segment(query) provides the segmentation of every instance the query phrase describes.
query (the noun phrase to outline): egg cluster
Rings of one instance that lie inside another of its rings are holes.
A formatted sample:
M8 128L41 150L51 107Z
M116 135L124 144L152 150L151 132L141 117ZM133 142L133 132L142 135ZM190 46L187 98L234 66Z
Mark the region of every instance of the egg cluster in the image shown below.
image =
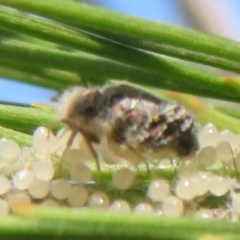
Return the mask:
M101 156L101 171L97 172L95 165L93 165L92 156L81 134L77 135L71 147L65 148L71 133L68 129L62 129L55 136L48 128L40 127L33 134L33 146L21 148L17 143L10 139L0 139L0 215L6 215L14 212L16 208L20 204L28 205L32 204L78 208L95 208L113 211L140 214L148 214L174 217L187 216L204 219L215 218L237 221L240 219L240 186L238 177L240 169L240 137L227 130L218 132L213 124L206 124L199 133L200 149L195 155L188 159L153 161L148 162L150 173L143 178L142 173L136 165L134 159L121 159L113 154L104 144L93 146ZM212 198L223 199L223 203L215 206L208 206L203 203ZM165 171L167 168L176 173L173 177L161 178L157 172ZM106 172L110 172L112 176L108 184L101 185L101 179ZM127 192L132 192L135 187L141 194L134 197L128 197ZM233 177L228 177L231 172Z

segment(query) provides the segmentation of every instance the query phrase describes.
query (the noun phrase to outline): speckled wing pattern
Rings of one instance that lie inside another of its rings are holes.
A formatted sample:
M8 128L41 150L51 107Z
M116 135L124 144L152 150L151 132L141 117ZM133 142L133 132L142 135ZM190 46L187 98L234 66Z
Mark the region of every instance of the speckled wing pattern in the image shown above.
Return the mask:
M185 155L192 151L192 148L195 148L195 128L193 119L187 111L182 106L164 101L159 102L155 102L137 98L124 98L116 103L113 107L112 114L112 123L113 127L112 134L112 139L120 144L126 143L134 147L138 147L141 146L155 149L167 146L175 146L181 155Z

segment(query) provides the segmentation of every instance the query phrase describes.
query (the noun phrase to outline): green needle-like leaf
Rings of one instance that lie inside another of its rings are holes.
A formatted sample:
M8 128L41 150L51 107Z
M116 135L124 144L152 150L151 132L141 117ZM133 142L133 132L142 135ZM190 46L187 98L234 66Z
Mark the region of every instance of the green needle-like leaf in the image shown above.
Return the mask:
M18 239L22 238L27 239L40 239L44 238L51 239L135 239L160 239L164 240L168 239L177 240L204 239L229 240L238 239L240 231L237 223L233 223L217 221L203 221L188 219L176 219L161 217L132 215L128 214L119 214L109 213L102 211L82 211L54 208L31 208L26 206L18 211L23 215L19 216L6 217L0 224L0 233L1 239Z
M177 91L192 93L199 95L208 96L235 101L239 101L238 92L233 85L229 84L216 75L210 74L164 58L121 45L111 42L107 40L77 32L55 23L51 23L44 20L25 15L4 9L0 11L0 26L6 29L10 28L18 32L26 34L59 44L63 44L68 47L89 52L98 56L118 61L127 65L121 65L103 60L84 58L82 54L72 53L52 49L27 46L14 42L3 42L0 46L2 55L6 58L14 59L12 55L16 55L14 60L19 62L21 58L25 58L25 63L29 63L32 66L45 68L49 67L71 71L77 71L83 78L96 81L96 76L100 76L104 79L128 79L134 82L142 84L156 86ZM50 7L46 2L46 6L40 4L39 8ZM94 74L90 69L95 69ZM69 24L66 20L65 24Z
M58 124L57 117L55 112L38 109L33 108L29 107L20 107L16 106L2 105L0 103L0 125L23 132L27 133L32 134L33 132L38 126L55 127L55 130ZM55 122L55 126L53 125Z
M32 137L26 134L16 131L15 131L11 129L0 126L0 138L7 138L11 139L15 141L19 144L25 146L31 146L32 144Z
M118 13L84 4L80 4L73 1L64 1L54 0L50 1L44 0L33 3L31 0L1 0L0 3L9 6L22 10L38 14L81 29L85 29L92 32L96 32L124 43L126 43L142 49L149 50L180 58L207 64L213 66L230 70L240 72L240 48L239 43L215 36L212 36L194 31L159 23L144 20Z

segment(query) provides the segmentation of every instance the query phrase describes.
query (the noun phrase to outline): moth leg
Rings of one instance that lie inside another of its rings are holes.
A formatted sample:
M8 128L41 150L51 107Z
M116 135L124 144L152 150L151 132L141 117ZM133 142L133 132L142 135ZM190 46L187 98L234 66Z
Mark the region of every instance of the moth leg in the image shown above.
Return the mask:
M99 160L98 155L93 146L92 143L83 131L80 130L81 133L85 142L86 143L89 150L91 154L95 161L96 165L98 171L100 172L101 168Z
M236 160L232 147L231 148L231 152L233 159L233 165L236 171L236 174L238 183L240 183L240 173L239 173L237 164Z
M150 176L150 172L151 173L149 165L147 161L144 161L147 173L148 176Z
M174 158L172 157L168 160L170 161L170 165L171 165L174 171L174 174L177 175L178 173L179 163L179 159L177 159L177 167L174 163Z
M73 131L71 134L67 143L66 149L69 149L71 146L77 134L77 131Z
M77 131L72 131L72 132L67 142L66 148L64 149L60 163L60 172L62 171L62 167L64 155L66 154L66 152L71 146L77 134ZM65 131L64 134L62 135L65 135Z
M145 159L135 148L128 144L125 145L133 152L141 159L142 159L145 165L146 169L147 175L150 175L150 168L148 163Z

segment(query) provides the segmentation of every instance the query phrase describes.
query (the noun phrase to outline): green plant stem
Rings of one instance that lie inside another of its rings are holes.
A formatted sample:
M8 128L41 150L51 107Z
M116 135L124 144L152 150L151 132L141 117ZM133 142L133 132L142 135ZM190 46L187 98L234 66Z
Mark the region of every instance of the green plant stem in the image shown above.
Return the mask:
M7 66L2 66L6 64L2 64L2 62L0 67L0 75L3 79L4 78L12 80L16 80L34 85L36 85L44 88L48 88L54 90L61 90L65 89L67 85L66 84L62 85L62 84L51 81L51 78L46 79L32 74L27 73L27 71L22 71L14 69L16 68L11 68L15 65L9 64L11 65L7 64Z
M59 125L57 120L57 116L55 112L32 108L33 107L20 107L16 106L4 105L0 104L0 125L23 132L32 134L34 129L35 129L39 126L51 127L52 128L56 129Z
M215 239L219 240L238 239L240 231L237 223L224 222L218 221L204 221L189 219L176 219L161 217L142 216L126 214L117 214L100 211L79 211L60 208L27 208L19 209L20 216L12 216L4 218L0 223L0 231L1 239L18 239L22 238L27 239L40 239L44 238L59 239L143 239L170 239L174 240L205 239ZM214 238L203 238L210 235Z
M31 17L25 18L27 17L19 13L7 14L3 10L0 16L0 23L2 23L2 27L14 29L16 31L22 32L36 37L40 37L46 40L52 40L56 43L60 44L64 44L69 47L77 47L95 54L99 54L105 57L111 58L115 60L120 60L125 63L147 68L158 73L160 68L163 72L165 68L172 75L175 71L175 75L178 80L182 75L183 89L185 84L183 83L187 81L187 75L191 75L193 79L189 79L189 84L191 80L195 79L194 85L196 86L197 80L199 81L198 88L205 86L209 88L215 89L215 87L209 85L209 80L214 81L214 84L227 85L226 83L222 83L219 78L217 82L212 75L206 75L202 77L203 73L200 71L196 77L197 70L192 71L185 67L174 63L142 52L112 43L107 42L103 39L99 39L96 42L96 38L84 35L55 24ZM160 77L168 77L167 73L161 73ZM201 93L205 94L205 91L201 89ZM208 81L203 82L204 79Z
M159 75L164 80L166 78L173 77L181 83L182 88L177 90L188 92L185 87L186 84L192 85L193 84L195 88L201 88L199 92L203 94L210 89L215 90L216 86L221 92L223 91L219 89L220 85L229 88L228 84L221 81L221 79L213 75L208 74L185 66L147 53L138 51L139 50L116 44L105 39L101 39L95 36L89 36L85 34L74 31L58 24L54 24L40 19L14 12L11 14L8 13L12 11L5 10L0 11L0 26L7 29L11 29L32 36L41 38L47 41L52 41L58 44L63 44L68 47L74 48L115 60L133 66L145 69ZM171 84L170 89L173 89L173 84ZM215 86L211 86L213 82ZM160 87L164 87L164 85Z
M121 62L129 65L146 69L157 74L161 71L165 71L165 68L173 66L171 70L176 69L179 64L176 64L172 61L168 61L159 57L151 55L151 54L139 51L135 48L132 48L111 42L109 40L97 37L98 36L84 34L65 27L61 25L52 23L45 20L39 19L35 17L29 16L16 12L5 9L0 10L0 25L2 28L14 30L14 31L43 39L47 41L51 41L57 44L87 52ZM167 71L165 72L171 72L173 75L173 71ZM180 78L181 74L177 73Z
M209 65L234 71L240 73L240 45L236 42L215 36L211 36L191 30L144 20L84 4L80 4L73 1L65 1L53 0L50 2L46 0L39 1L34 3L30 0L0 0L0 4L18 8L16 9L27 11L44 16L75 27L85 29L91 32L99 33L104 36L110 37L123 43L129 44L135 47L185 59L202 63Z
M239 108L234 107L230 106L222 106L218 105L213 107L218 111L223 113L229 116L233 117L237 119L240 119L240 113Z
M171 63L162 59L162 67L169 71L168 75L165 71L159 71L158 75L137 68L129 67L125 65L103 59L99 57L83 53L77 52L74 53L61 51L56 49L50 49L33 44L25 43L21 41L14 40L10 41L3 41L0 45L1 56L4 57L6 61L20 61L24 58L24 63L34 64L38 67L47 68L54 68L69 71L73 71L87 76L93 74L102 78L109 79L128 79L139 84L147 85L151 85L155 87L160 87L177 91L190 92L199 95L208 96L235 101L240 101L240 96L235 93L239 91L235 87L221 80L221 78L215 75L206 73L196 69L191 69L177 63Z
M31 146L32 144L32 136L30 136L28 135L14 130L0 126L0 137L7 138L11 139L15 141L22 146Z
M66 86L71 85L76 85L80 83L81 82L80 77L75 74L75 77L72 73L64 71L54 69L44 68L40 66L36 63L37 64L29 62L31 61L26 62L26 61L22 62L15 60L17 59L7 58L3 58L5 59L0 59L0 62L1 66L5 66L7 68L11 68L13 72L14 71L24 72L30 76L31 76L36 79L37 83L36 85L39 85L48 88L57 89L55 90L66 88ZM24 82L31 83L33 82L27 78L26 78ZM4 75L4 70L3 73L1 70L0 74ZM39 84L37 79L40 79Z
M197 117L197 119L203 123L207 123L209 122L214 123L218 130L229 130L239 134L240 132L240 120L234 117L228 115L217 110L212 107L210 107L206 106L203 111L199 112L196 117Z

